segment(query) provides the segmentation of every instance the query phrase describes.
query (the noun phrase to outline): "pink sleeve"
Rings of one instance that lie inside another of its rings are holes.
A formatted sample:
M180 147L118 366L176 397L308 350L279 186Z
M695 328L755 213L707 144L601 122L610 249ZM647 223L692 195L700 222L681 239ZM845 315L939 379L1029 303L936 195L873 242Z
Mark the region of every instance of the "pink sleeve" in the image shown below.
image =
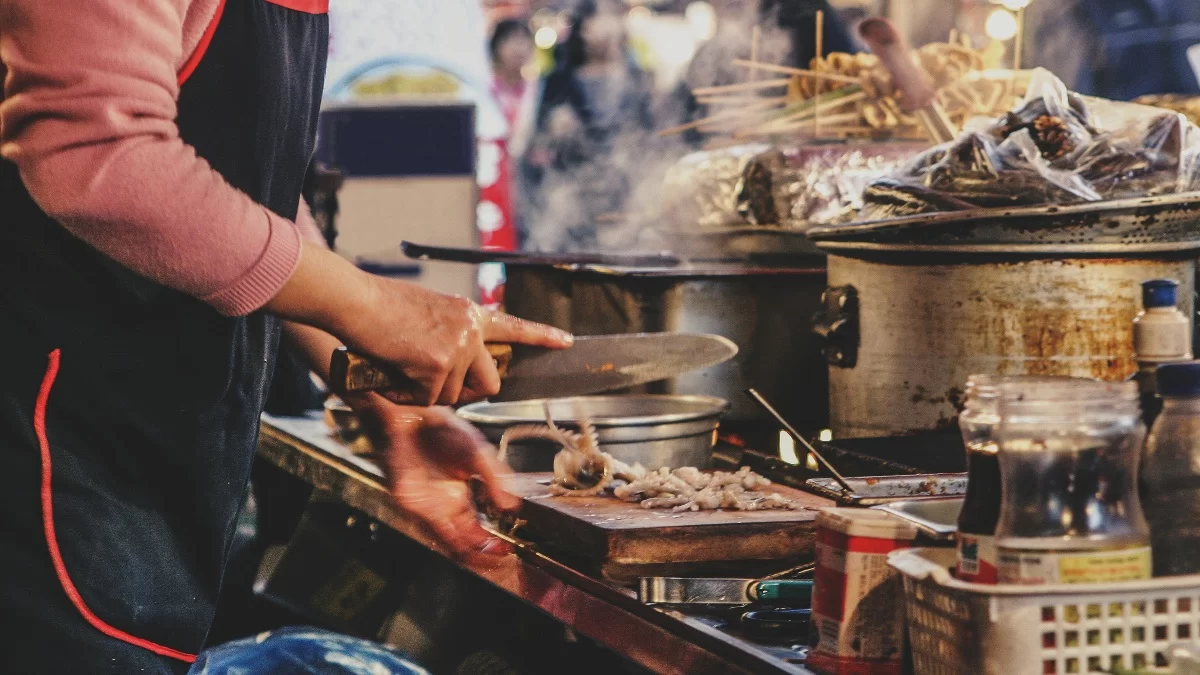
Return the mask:
M176 123L177 69L184 59L182 41L185 30L195 33L195 17L188 16L190 0L0 0L0 60L8 70L0 112L0 155L16 164L29 192L41 208L79 238L138 273L203 300L227 315L246 314L260 307L276 294L297 267L303 245L295 224L266 210L229 184L180 139Z

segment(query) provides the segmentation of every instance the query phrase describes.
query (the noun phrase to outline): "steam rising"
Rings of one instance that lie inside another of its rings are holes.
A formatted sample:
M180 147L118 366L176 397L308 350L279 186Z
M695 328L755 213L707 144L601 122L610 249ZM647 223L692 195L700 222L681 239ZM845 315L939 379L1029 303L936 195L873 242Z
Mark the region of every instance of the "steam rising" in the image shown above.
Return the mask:
M655 131L713 113L702 106L692 115L688 111L689 92L694 88L737 83L748 80L749 69L732 66L734 58L750 59L753 28L758 18L757 2L714 2L720 17L715 38L700 46L683 81L671 90L655 92L651 110L652 128L645 128L639 119L619 119L612 136L602 147L588 141L566 105L550 116L547 126L560 152L577 153L579 158L595 153L591 161L563 170L548 167L535 197L537 205L527 204L524 210L528 249L560 252L589 250L631 252L657 251L671 246L652 230L668 215L662 213L662 188L665 171L683 155L707 145L731 143L720 135L704 139L695 134L660 138ZM782 64L791 50L790 37L768 20L764 24L757 51L759 62Z

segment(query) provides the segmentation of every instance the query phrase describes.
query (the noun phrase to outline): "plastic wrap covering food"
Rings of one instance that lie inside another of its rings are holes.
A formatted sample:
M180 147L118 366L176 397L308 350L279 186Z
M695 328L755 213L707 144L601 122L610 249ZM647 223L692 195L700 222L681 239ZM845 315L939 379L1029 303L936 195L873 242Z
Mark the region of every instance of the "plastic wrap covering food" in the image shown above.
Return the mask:
M958 139L923 152L901 170L870 185L865 191L862 218L871 220L918 213L1046 204L1063 204L1156 195L1194 190L1197 186L1195 166L1200 146L1200 130L1182 115L1150 107L1086 97L1067 91L1062 82L1044 70L1035 73L1023 103L1000 119L975 119Z
M746 226L769 226L802 230L817 224L828 224L853 219L861 208L864 188L879 177L897 170L926 146L910 143L890 142L886 143L857 143L808 146L784 150L765 144L752 144L692 153L681 160L669 170L664 182L662 212L672 229L717 230Z

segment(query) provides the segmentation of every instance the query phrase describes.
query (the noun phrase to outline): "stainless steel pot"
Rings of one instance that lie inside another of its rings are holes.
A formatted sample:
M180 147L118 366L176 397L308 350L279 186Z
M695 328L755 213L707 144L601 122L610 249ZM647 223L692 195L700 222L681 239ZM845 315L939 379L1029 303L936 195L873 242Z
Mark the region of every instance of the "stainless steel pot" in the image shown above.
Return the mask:
M827 304L814 323L825 340L830 373L831 429L841 437L882 437L954 426L963 386L970 374L1032 374L1081 376L1112 380L1124 379L1137 370L1132 343L1132 320L1140 309L1140 282L1154 277L1178 280L1183 312L1193 316L1196 245L1178 245L1171 250L1123 245L1104 254L1082 252L1061 244L1045 250L1021 252L1020 247L931 246L824 241L819 243L829 254Z
M625 395L576 397L549 400L550 413L558 426L575 429L577 416L585 413L594 423L602 450L627 463L639 463L648 468L693 466L702 468L710 466L720 417L728 408L727 401L712 397L657 395ZM496 403L482 402L463 407L457 413L479 428L490 441L498 443L505 430L515 425L544 423L543 400ZM507 462L517 472L553 471L553 458L560 448L552 443L541 441L525 441L509 445Z
M828 420L827 369L821 353L822 341L809 330L809 318L819 307L820 295L825 286L825 270L819 266L768 269L716 264L702 267L683 266L669 269L582 267L508 266L504 306L513 315L563 328L580 335L668 331L709 333L723 336L738 344L739 352L735 359L713 368L684 375L644 389L653 392L715 396L730 401L731 409L725 420L733 425L767 421L765 415L743 392L749 387L755 387L800 429L812 431L824 428Z
M712 333L735 341L740 351L732 362L637 389L641 392L715 396L729 401L732 407L724 419L727 426L758 426L769 419L743 392L754 386L798 428L809 433L826 428L828 421L827 367L821 351L824 341L811 333L809 319L818 308L825 285L824 258L789 254L776 265L686 261L670 256L633 256L614 254L578 254L567 256L529 254L497 256L492 252L431 247L405 243L405 251L413 257L478 263L500 261L506 263L505 309L516 316L564 328L578 335L671 331ZM779 234L779 240L804 241L802 233Z

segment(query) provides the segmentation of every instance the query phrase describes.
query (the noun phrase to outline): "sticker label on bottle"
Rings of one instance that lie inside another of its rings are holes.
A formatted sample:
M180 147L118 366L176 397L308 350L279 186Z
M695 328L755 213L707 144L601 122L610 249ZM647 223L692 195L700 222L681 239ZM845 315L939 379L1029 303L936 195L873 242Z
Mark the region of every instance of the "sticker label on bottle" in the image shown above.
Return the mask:
M964 581L973 583L996 584L998 579L997 560L997 553L994 536L959 533L957 539L957 558L956 577Z
M999 550L998 559L999 582L1003 583L1026 584L1055 584L1102 583L1150 579L1152 574L1150 546L1112 550L1079 552L1061 552Z

